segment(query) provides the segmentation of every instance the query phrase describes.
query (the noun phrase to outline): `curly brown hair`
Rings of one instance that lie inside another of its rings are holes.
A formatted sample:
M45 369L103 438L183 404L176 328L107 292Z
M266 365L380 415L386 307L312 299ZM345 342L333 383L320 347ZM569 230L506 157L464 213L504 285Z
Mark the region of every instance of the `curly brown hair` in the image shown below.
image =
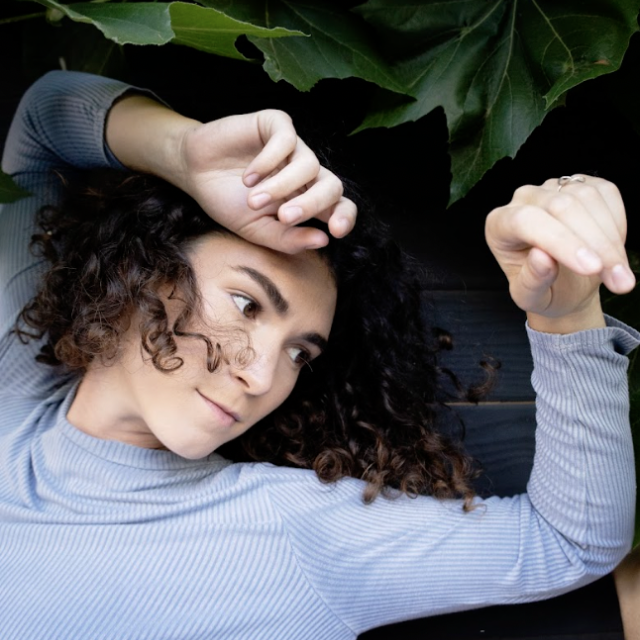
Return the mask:
M366 481L364 500L368 503L380 494L429 494L440 498L462 497L466 508L470 508L477 467L461 446L463 427L447 410L446 381L458 383L454 374L438 365L438 352L451 346L450 335L427 324L424 311L427 279L422 266L396 246L382 222L362 213L355 232L321 250L339 288L337 308L328 349L305 370L285 403L235 441L224 446L220 452L235 460L254 460L315 470L321 481L332 482L349 475ZM82 374L95 359L104 362L117 358L122 336L130 326L134 310L140 318L141 345L159 371L170 372L182 366L175 336L189 336L206 342L208 370L218 368L224 349L205 335L188 332L190 321L199 310L199 292L189 257L191 243L204 234L229 232L210 219L185 193L152 176L102 170L68 184L62 206L46 206L38 213L41 232L33 236L32 246L51 263L37 296L23 309L15 329L22 340L46 337L37 360ZM169 322L160 291L165 286L185 304L174 324ZM467 389L457 385L460 394L473 401L489 388L491 373L483 384Z

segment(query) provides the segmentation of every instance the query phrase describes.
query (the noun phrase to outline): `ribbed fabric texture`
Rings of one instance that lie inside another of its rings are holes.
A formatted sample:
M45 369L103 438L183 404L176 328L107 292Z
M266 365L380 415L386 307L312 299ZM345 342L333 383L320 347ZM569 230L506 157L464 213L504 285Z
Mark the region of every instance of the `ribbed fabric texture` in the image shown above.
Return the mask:
M612 570L628 549L632 535L635 483L628 415L625 353L637 346L640 334L611 319L609 328L565 336L530 333L535 365L534 383L538 396L537 453L527 495L478 501L476 509L464 514L460 501L439 501L429 497L381 499L364 506L361 482L349 478L332 485L321 484L312 472L255 464L231 464L214 453L205 460L187 461L167 451L148 450L87 436L65 420L77 383L32 360L37 345L23 346L9 331L21 306L32 296L39 268L27 249L35 207L55 196L50 173L53 167L118 166L103 143L104 120L110 105L128 86L107 79L69 72L53 72L40 79L25 95L11 129L2 166L35 194L0 211L0 633L3 640L178 639L349 639L369 628L394 621L481 606L546 598L584 584Z

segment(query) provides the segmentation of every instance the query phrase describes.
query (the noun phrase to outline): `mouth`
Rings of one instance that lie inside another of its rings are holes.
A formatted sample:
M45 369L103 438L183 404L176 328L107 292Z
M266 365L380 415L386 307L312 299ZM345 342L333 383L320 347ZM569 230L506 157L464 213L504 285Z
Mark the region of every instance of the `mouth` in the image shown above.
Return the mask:
M240 421L239 415L226 407L212 400L196 389L197 392L217 418L229 427Z

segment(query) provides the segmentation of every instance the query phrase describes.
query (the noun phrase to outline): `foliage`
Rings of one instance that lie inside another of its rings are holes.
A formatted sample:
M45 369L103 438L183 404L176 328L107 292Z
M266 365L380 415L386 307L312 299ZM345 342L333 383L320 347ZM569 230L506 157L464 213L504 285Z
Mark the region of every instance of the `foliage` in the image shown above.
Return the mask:
M0 202L4 202L6 203L13 202L29 195L26 191L17 186L10 177L0 171Z
M640 0L472 0L462 3L451 0L423 0L411 3L392 0L370 0L356 7L344 2L317 0L201 0L182 2L96 0L92 2L60 2L56 0L5 0L5 6L42 4L51 23L67 20L95 25L111 43L145 45L181 44L206 52L237 59L248 59L236 46L240 35L252 42L254 55L261 56L264 69L274 81L284 80L304 92L323 79L358 77L379 87L379 92L357 131L374 127L391 127L421 118L438 107L444 110L448 123L452 174L450 204L463 197L500 158L512 157L551 109L561 104L568 90L587 80L618 69L632 34L636 31ZM96 55L93 68L84 63L83 70L104 72L104 62Z

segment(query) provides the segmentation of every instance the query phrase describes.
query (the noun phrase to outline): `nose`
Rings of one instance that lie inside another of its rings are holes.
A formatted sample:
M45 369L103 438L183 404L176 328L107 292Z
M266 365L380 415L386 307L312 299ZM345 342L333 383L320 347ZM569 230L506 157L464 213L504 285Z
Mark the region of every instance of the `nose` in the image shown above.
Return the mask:
M245 387L245 391L251 395L258 396L264 395L272 389L275 379L278 360L278 352L274 347L260 348L254 347L252 356L246 364L238 363L234 364L232 374L237 381Z

